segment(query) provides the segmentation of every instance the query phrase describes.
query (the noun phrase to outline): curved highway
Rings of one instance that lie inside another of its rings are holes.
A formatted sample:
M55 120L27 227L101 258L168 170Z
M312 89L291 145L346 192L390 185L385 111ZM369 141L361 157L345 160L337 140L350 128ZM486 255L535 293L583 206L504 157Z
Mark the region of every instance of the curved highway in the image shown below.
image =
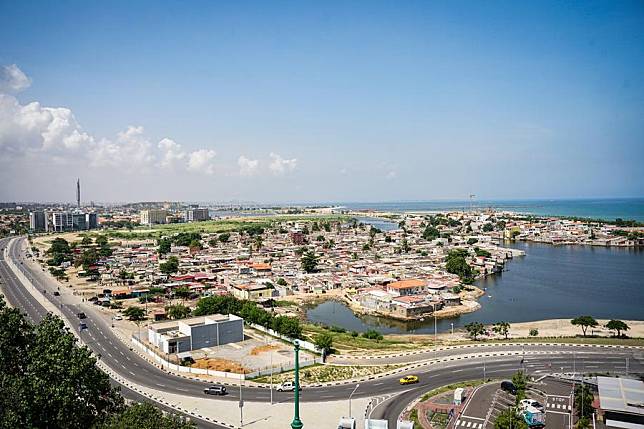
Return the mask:
M420 383L411 387L398 385L398 375L370 379L361 383L354 397L372 397L391 396L402 393L394 404L406 403L401 398L414 398L424 391L454 382L482 378L484 369L487 377L507 377L521 367L522 355L493 356L492 352L502 351L513 352L525 350L523 364L528 371L534 373L583 371L588 372L625 372L627 364L630 373L643 373L644 369L641 349L621 348L599 348L571 346L552 346L535 344L523 346L504 346L442 350L435 353L438 358L454 357L454 360L419 366L411 371L420 377ZM8 248L8 255L14 263L30 280L40 294L47 290L44 296L61 309L66 318L72 323L77 323L77 311L84 311L88 316L86 323L89 329L81 334L88 346L101 360L122 377L134 383L154 389L186 396L204 397L203 388L211 383L193 380L166 373L142 358L116 336L109 324L91 305L77 304L66 294L56 297L52 294L59 286L36 263L24 257L25 238L19 238L11 243L9 239L0 240L0 249ZM5 261L3 250L0 260L0 275L4 281L3 290L9 302L23 310L31 320L38 322L48 312L28 291ZM355 387L355 383L338 383L338 385L305 388L301 394L301 401L319 401L346 400ZM269 392L267 388L243 387L242 396L245 401L269 402ZM213 406L227 407L226 401L239 400L239 390L230 388L228 396L212 398ZM392 405L391 409L381 406L376 409L383 417L395 419L400 412ZM292 401L293 394L273 391L275 402ZM454 356L479 352L488 356L461 359Z

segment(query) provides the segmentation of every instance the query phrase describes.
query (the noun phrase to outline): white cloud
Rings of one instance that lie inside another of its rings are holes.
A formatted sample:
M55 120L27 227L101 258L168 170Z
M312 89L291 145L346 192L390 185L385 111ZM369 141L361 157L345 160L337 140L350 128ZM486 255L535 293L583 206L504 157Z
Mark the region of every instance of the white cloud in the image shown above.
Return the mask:
M189 154L188 163L188 167L187 167L189 171L198 172L210 175L214 174L215 168L212 162L217 153L214 150L202 149L200 150L194 151Z
M259 160L252 160L247 158L243 155L239 156L239 157L237 162L240 170L239 171L240 175L245 176L251 176L256 174L259 166Z
M157 146L161 150L163 154L159 165L164 168L174 169L177 165L179 163L185 159L186 153L182 149L181 145L177 143L173 140L168 138L164 138L159 142Z
M0 150L1 160L28 155L35 156L43 160L106 168L114 168L119 173L126 171L144 171L154 165L169 169L180 169L210 174L214 174L215 168L213 162L216 152L208 149L199 149L189 153L183 150L182 146L171 139L165 138L154 145L145 137L143 126L129 126L113 139L97 139L83 130L70 109L62 107L45 107L36 101L22 105L15 96L7 93L20 90L29 86L31 81L16 65L0 67ZM253 161L249 159L249 168L253 169Z
M292 171L296 168L297 164L297 159L284 159L279 155L271 152L268 156L272 159L269 165L269 168L273 174L278 175L282 175L287 172Z
M25 73L20 70L16 64L15 64L0 67L0 92L18 92L28 88L31 84L31 80Z
M36 101L23 106L13 95L0 94L0 153L23 154L30 151L46 151L56 155L65 152L77 152L84 146L93 144L94 140L91 136L84 132L69 109L43 107Z

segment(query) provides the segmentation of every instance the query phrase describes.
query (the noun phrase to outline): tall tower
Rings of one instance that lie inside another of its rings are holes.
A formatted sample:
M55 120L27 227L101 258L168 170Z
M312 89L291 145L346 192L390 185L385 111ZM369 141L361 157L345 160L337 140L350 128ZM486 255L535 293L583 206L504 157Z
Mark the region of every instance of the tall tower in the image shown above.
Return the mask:
M80 184L80 180L78 177L77 182L77 186L76 193L77 205L79 209L81 206L81 191Z

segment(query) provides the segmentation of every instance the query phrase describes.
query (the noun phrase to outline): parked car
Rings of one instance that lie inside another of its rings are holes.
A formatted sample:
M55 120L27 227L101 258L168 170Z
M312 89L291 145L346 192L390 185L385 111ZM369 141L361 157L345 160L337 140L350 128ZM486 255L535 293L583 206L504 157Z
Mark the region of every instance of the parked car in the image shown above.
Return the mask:
M277 391L283 392L281 391L294 391L295 389L295 384L292 382L285 382L279 385L278 384ZM299 386L299 390L302 390L302 388L303 387Z
M213 385L208 387L204 388L204 393L212 395L217 395L221 396L226 395L226 387L222 385Z
M114 315L113 318L113 319L118 321L122 320L122 316L118 315Z
M79 319L83 319L87 318L86 314L83 312L79 312L78 314L77 312L77 316Z
M54 296L60 296L60 292L56 291L53 292Z
M544 411L544 406L540 403L537 401L533 399L524 399L519 402L519 407L523 410L527 409L529 407L533 407L538 410L542 412Z
M417 376L413 375L409 375L400 379L399 382L402 385L412 384L417 383L419 382L419 378Z
M501 381L501 389L514 395L517 393L517 389L515 385L510 381Z

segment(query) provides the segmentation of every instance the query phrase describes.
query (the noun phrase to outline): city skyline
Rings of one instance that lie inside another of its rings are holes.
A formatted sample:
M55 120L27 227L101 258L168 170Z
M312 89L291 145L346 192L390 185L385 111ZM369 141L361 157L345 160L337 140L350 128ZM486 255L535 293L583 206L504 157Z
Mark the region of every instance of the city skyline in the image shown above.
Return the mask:
M398 7L376 2L369 9L338 3L311 6L283 3L270 8L260 4L186 6L172 3L157 9L152 3L96 5L3 4L0 8L0 92L0 201L75 201L70 185L81 176L84 193L95 201L149 201L153 200L289 202L466 200L470 193L482 200L594 197L642 197L644 181L639 173L644 155L644 112L643 43L644 7L639 3L588 3L580 5L494 3L492 7L411 3Z

